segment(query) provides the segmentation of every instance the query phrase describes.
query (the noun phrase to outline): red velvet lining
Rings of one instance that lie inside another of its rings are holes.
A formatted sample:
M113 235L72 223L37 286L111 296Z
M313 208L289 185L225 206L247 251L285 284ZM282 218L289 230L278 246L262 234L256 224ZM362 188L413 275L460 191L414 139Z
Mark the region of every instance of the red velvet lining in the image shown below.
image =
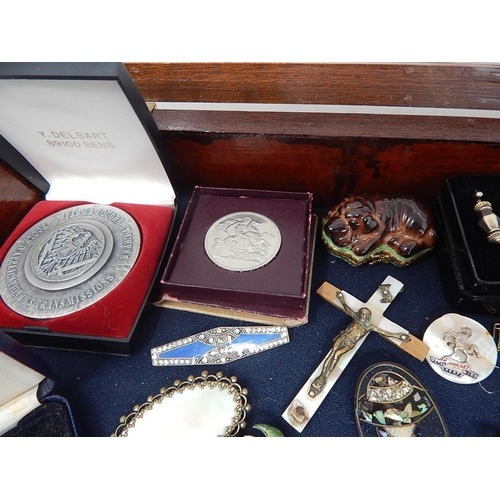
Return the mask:
M15 313L0 300L0 327L8 329L21 329L26 326L48 328L52 332L120 339L126 339L130 334L142 307L161 258L171 226L174 215L174 207L118 203L111 204L125 211L134 218L140 229L141 235L141 251L136 263L123 282L107 295L94 304L67 316L43 320L28 318ZM34 224L53 213L68 207L83 204L87 202L41 201L31 210L0 249L0 262L2 262L11 245L27 230Z

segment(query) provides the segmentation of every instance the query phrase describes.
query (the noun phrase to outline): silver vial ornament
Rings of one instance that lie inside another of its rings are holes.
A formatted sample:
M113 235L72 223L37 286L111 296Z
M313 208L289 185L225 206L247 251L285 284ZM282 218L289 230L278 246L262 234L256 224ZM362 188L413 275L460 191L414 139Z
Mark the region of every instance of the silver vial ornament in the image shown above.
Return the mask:
M480 191L476 191L475 196L476 194L477 201L474 207L474 210L478 216L478 225L484 230L487 235L487 238L490 243L500 244L500 218L493 212L491 203L487 201L482 201L483 193Z

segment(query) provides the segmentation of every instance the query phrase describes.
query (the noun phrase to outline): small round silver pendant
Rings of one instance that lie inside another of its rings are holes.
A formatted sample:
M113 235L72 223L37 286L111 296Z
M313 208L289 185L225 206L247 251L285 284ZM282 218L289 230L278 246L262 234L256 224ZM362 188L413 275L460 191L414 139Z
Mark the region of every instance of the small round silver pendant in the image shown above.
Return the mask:
M275 258L281 248L281 234L279 228L272 220L265 216L254 212L235 212L220 218L211 225L206 234L204 244L206 253L212 262L224 269L232 271L250 271L263 267Z
M32 318L45 319L68 315L91 305L104 297L120 284L132 268L139 254L141 242L139 228L131 216L121 209L106 205L88 204L68 208L52 214L31 227L10 248L0 268L0 295L7 306L17 313Z

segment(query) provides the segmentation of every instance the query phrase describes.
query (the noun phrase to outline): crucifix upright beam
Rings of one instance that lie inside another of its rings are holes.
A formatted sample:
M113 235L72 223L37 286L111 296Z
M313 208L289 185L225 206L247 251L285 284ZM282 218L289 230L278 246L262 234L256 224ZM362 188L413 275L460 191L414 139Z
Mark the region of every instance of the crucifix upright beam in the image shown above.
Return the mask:
M328 302L350 315L353 319L352 323L335 338L332 348L284 412L282 416L288 423L301 433L321 404L365 339L370 331L375 331L420 361L424 360L429 349L427 345L403 328L384 317L383 313L392 302L396 295L403 290L403 284L389 275L366 303L326 282L318 289L317 293Z

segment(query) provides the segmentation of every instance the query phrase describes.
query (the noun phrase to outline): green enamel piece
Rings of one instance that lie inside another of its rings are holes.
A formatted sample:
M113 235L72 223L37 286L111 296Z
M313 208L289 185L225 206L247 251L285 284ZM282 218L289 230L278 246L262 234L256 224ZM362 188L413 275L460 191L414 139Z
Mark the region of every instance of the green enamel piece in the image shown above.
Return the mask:
M283 437L283 433L278 429L272 426L265 424L257 424L252 427L263 432L263 434L267 437Z

